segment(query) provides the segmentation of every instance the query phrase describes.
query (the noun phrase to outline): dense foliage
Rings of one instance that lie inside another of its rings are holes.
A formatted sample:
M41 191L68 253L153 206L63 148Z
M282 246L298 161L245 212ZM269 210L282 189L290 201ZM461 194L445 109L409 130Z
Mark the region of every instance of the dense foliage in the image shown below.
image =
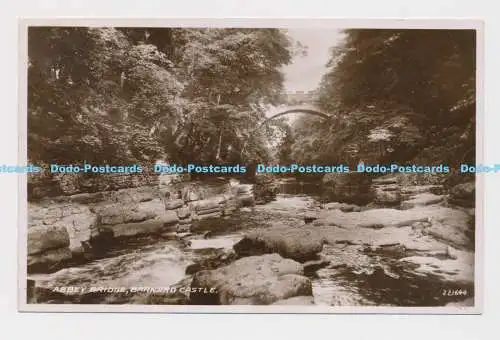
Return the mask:
M252 133L258 121L262 120L267 104L277 104L282 98L283 76L279 68L291 61L295 47L284 31L276 29L103 28L31 27L29 31L28 106L28 156L31 162L49 162L70 163L86 161L104 163L141 161L165 158L172 162L228 162L261 160L269 156L262 142L266 129Z
M294 129L294 143L292 149L292 159L303 162L338 162L355 164L360 161L369 162L416 162L427 164L443 162L452 165L462 162L474 162L475 158L475 32L470 30L361 30L345 30L344 40L332 53L328 68L319 90L318 106L325 112L332 114L333 118L326 124L308 116L298 121Z
M166 28L102 28L34 27L29 30L28 103L28 157L31 162L73 163L82 161L104 163L147 161L163 158L173 162L252 163L271 160L307 163L407 162L456 164L475 161L475 32L468 30L345 30L344 40L332 52L327 71L318 90L318 107L333 117L327 121L311 116L302 117L291 127L280 119L257 129L269 107L284 102L282 67L290 63L294 55L305 52L303 46L292 41L282 29ZM284 137L275 152L273 142L278 134Z

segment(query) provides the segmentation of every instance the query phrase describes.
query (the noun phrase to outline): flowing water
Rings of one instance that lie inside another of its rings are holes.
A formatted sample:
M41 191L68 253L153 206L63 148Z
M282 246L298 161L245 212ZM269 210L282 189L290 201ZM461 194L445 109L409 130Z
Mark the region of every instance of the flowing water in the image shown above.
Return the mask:
M55 287L99 287L107 289L118 289L122 287L168 287L188 278L185 273L187 266L201 258L215 248L229 249L242 238L242 233L252 228L270 226L276 223L293 225L300 223L304 212L317 209L321 195L321 187L314 183L287 182L280 183L277 199L269 203L257 206L250 211L237 211L230 217L205 221L194 226L188 245L174 237L136 239L125 244L116 245L108 251L105 257L76 267L66 268L54 273L31 275L30 278L36 280L38 286L51 289ZM374 275L374 268L390 268L391 259L367 256L357 247L348 246L341 248L325 245L325 252L338 258L340 263L353 263L357 271L345 270L345 266L341 266L320 269L312 278L315 303L319 305L347 306L394 305L437 305L441 304L435 292L442 287L437 283L415 277L394 279L389 275ZM206 231L211 231L212 236L206 240L203 236ZM106 303L104 299L94 303Z

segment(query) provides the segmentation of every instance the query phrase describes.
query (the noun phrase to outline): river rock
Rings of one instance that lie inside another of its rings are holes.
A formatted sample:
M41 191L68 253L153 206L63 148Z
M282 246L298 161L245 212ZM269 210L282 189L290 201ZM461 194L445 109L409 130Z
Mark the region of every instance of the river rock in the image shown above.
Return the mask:
M82 242L88 242L94 233L96 233L97 223L97 215L93 213L89 207L84 205L65 202L64 204L54 203L48 206L44 206L36 204L29 204L28 223L30 228L37 226L43 229L46 229L49 234L54 228L58 230L66 229L68 233L70 241L69 248L76 251L81 247ZM47 230L47 226L55 227Z
M385 188L377 187L378 188L374 188L374 194L375 198L374 201L375 203L380 205L389 206L398 205L401 201L401 196L399 192L394 190L386 191Z
M179 221L179 219L176 212L174 211L164 211L153 220L157 220L162 221L165 227L176 225Z
M309 212L303 215L305 216L303 217L304 221L306 224L318 219L318 217L315 213Z
M192 191L190 191L188 197L188 201L191 202L197 201L201 199L201 197L200 193Z
M124 204L131 204L144 202L148 202L153 200L157 194L153 188L149 187L137 187L135 188L131 188L121 189L117 191L111 192L109 194L110 198L113 198L117 203Z
M188 207L184 207L177 209L177 215L179 219L179 220L188 219L190 217L191 213L190 209Z
M469 248L473 248L473 240L469 239L470 232L473 227L469 222L469 217L465 212L455 209L440 207L432 207L432 208L429 221L431 225L426 230L427 233L437 239L449 245L451 245L460 249Z
M193 219L191 217L187 217L189 218L182 219L178 221L178 224L181 225L191 224Z
M70 243L69 247L72 252L76 252L80 249L82 244L90 241L92 235L96 233L98 226L98 218L96 214L92 213L88 207L82 206L72 210L73 213L63 218L56 223L56 225L66 226L70 239Z
M279 190L279 186L278 182L275 182L274 177L270 174L257 174L255 178L256 183L253 189L254 196L256 200L257 205L268 203L275 199Z
M218 212L213 212L208 214L198 215L197 218L198 221L207 220L205 219L220 218L222 215L220 211Z
M203 210L198 210L197 213L199 216L204 215L206 215L216 213L220 213L221 211L219 207L217 207L215 208Z
M160 199L154 199L150 201L140 202L131 206L138 211L146 213L149 216L156 216L165 212L165 207L164 202Z
M215 209L219 209L219 203L217 200L209 199L204 199L206 200L195 201L197 202L192 202L191 205L192 209L196 211L197 212L205 210Z
M186 271L186 275L191 275L203 270L213 270L223 266L231 263L237 259L237 254L233 250L217 249L214 254L206 258L200 260L187 266Z
M313 224L317 226L324 225L334 225L349 229L360 227L374 228L374 226L393 227L409 226L416 222L426 222L430 216L427 209L429 207L419 207L413 209L403 210L388 208L375 209L365 210L361 212L353 212L345 213L338 210L324 211L320 212L318 220L314 221Z
M370 202L373 198L373 192L370 190L371 178L365 174L359 173L328 173L322 179L326 194L333 200L343 203L348 203L364 205Z
M222 215L225 216L229 216L233 214L237 209L236 207L225 207L222 211Z
M251 207L255 205L255 199L253 195L254 194L245 194L243 195L238 195L236 198L237 201L239 206L244 207Z
M286 258L290 258L299 261L305 261L317 258L317 254L321 252L323 247L323 239L316 233L312 230L307 230L299 227L279 226L266 229L256 230L246 234L243 239L234 245L234 249L239 256L247 256L273 253L277 253Z
M236 261L229 265L214 270L202 271L196 273L191 284L191 289L195 291L190 294L190 304L213 305L268 305L278 301L298 296L312 296L312 288L311 281L303 275L303 269L300 264L292 260L283 258L277 254L267 254L269 255L247 257ZM214 293L197 292L198 289L214 289Z
M235 186L233 190L232 190L235 195L253 195L253 185L249 184L237 184L239 185Z
M342 211L345 212L359 211L362 209L358 206L353 204L342 203L336 202L330 202L332 203L328 203L323 206L323 209L330 210L335 210L337 209Z
M399 184L399 180L395 177L382 177L373 180L371 190L373 191L374 199L374 203L384 206L392 206L399 205L402 199L401 192Z
M169 200L165 201L165 209L168 210L174 210L183 207L184 203L185 202L181 199L172 199L174 200Z
M155 213L151 211L139 210L137 206L130 206L117 204L104 207L99 210L100 220L101 225L111 225L129 223L134 223L141 222L145 221L149 219L153 219L156 215Z
M28 255L27 264L29 273L47 273L56 271L64 267L72 258L72 254L71 250L67 247L60 248L47 250L42 253L32 254L34 255Z
M187 223L185 224L179 224L177 227L176 232L179 233L185 233L190 232L191 224L192 223Z
M160 234L165 231L165 221L160 218L156 219L151 219L146 221L133 223L118 224L107 226L112 232L115 238L122 237L130 237L140 235ZM174 212L175 218L177 217Z
M28 229L28 255L32 255L36 254L41 253L48 250L66 247L70 246L70 239L69 234L67 230L64 226L51 226L41 225L39 226L35 226Z
M431 193L437 195L442 195L444 190L442 185L418 185L416 186L403 186L401 189L401 194L404 199L409 199L418 194L427 193Z
M466 183L459 184L450 189L449 200L447 201L451 204L456 205L463 207L471 208L475 206L475 182L468 182Z
M423 206L435 204L440 203L444 201L444 196L439 195L435 195L431 193L423 193L415 195L412 199L405 201L404 200L401 204L401 209L410 209L419 206Z
M100 202L106 199L106 193L104 192L98 192L96 193L83 193L70 196L70 201L73 203L85 204L96 203Z
M390 177L382 177L375 179L373 179L372 183L375 185L387 185L398 184L399 182L398 178L388 176Z

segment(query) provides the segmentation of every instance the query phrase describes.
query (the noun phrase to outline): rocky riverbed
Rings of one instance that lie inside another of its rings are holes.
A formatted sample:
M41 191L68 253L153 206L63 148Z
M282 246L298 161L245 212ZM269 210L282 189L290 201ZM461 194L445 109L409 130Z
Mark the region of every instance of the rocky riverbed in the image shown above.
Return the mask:
M273 304L351 306L443 306L449 304L470 305L474 296L474 252L473 245L474 213L470 208L456 205L457 194L470 198L470 185L446 194L440 186L401 186L393 178L383 178L373 186L374 202L364 206L337 202L322 203L314 193L282 193L272 202L255 206L251 201L249 188L245 186L221 186L209 192L210 198L199 198L190 202L170 200L165 206L160 199L149 197L148 190L134 196L133 205L103 203L95 205L72 199L70 213L62 213L46 224L32 214L32 224L29 240L29 278L36 282L36 298L39 303L119 303L160 304L243 304L266 305ZM131 291L130 287L170 287L170 291L154 292ZM29 212L47 208L58 212L59 203L68 206L68 202L53 202L46 207L33 206ZM71 292L60 287L84 287L87 291ZM59 263L58 255L68 260ZM50 215L45 209L43 221ZM87 243L94 251L85 250Z

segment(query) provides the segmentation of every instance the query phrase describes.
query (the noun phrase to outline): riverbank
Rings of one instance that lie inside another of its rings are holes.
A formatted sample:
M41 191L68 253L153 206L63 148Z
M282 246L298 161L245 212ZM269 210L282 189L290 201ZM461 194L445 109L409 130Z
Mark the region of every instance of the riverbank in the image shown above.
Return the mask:
M166 236L189 232L193 222L209 219L216 219L229 216L241 207L255 205L251 186L235 183L231 185L226 181L215 181L203 183L189 182L175 185L170 183L164 186L150 186L113 191L62 196L34 202L30 202L28 217L28 273L36 273L53 272L65 267L73 266L103 257L116 244L125 242L129 239L147 236Z
M280 194L277 200L265 204L235 209L230 216L222 213L209 219L192 221L189 230L183 230L180 224L150 235L140 235L130 231L124 232L129 237L100 258L53 272L31 276L37 283L37 298L39 303L122 303L163 304L320 304L339 306L353 305L442 306L451 303L470 304L474 295L474 253L471 238L471 210L453 205L456 195L444 192L438 186L414 186L397 189L403 192L400 204L385 208L373 203L364 206L337 202L323 203L313 195L298 192L295 187L292 194ZM65 294L53 291L52 286L74 286L101 287L179 287L175 292L155 294L145 292L123 293L88 292L84 294ZM129 218L137 218L137 211L124 214L122 209L120 213L108 215L103 221L134 223ZM213 214L211 205L202 203L207 215ZM153 205L154 200L139 202L143 213L145 204ZM187 214L179 205L175 213ZM394 186L385 178L381 183ZM391 188L383 192L396 192ZM112 230L124 230L123 226Z

